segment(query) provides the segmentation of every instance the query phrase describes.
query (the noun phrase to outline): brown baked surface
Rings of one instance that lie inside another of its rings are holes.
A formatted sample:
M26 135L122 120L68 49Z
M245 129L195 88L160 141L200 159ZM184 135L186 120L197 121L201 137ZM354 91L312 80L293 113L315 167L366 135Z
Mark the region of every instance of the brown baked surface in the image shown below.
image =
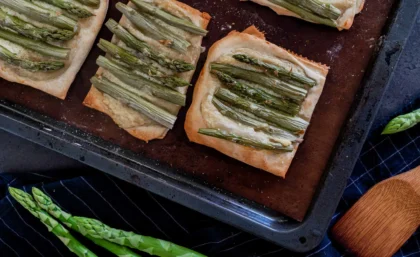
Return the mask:
M227 35L230 30L242 31L251 25L255 25L265 33L267 40L308 58L331 67L323 93L312 118L311 124L305 137L305 141L300 147L285 180L247 165L228 157L208 147L189 142L183 127L185 119L186 108L182 108L173 130L168 133L165 139L152 141L148 144L136 139L120 128L106 115L84 106L82 102L90 88L89 78L98 70L94 60L103 52L94 47L70 89L67 100L62 101L39 91L21 85L0 80L0 98L4 98L23 105L124 147L207 181L212 185L226 189L238 195L258 202L298 220L303 220L332 151L337 137L344 122L379 38L394 1L368 0L361 14L356 17L353 27L348 31L339 32L335 29L313 24L293 18L278 15L270 9L251 2L242 2L234 0L223 0L203 1L181 0L197 9L209 13L213 18L208 28L211 32L203 43L207 49L216 41ZM111 0L108 16L118 20L121 16L115 8L116 0ZM110 40L113 35L104 27L100 33L100 37ZM207 53L203 53L197 69L201 69ZM191 102L192 88L189 88L187 107Z

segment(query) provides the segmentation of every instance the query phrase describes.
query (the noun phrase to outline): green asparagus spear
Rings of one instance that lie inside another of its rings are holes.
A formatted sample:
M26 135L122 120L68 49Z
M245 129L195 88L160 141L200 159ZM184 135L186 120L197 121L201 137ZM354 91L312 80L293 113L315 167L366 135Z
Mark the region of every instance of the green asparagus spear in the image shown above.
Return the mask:
M165 74L148 63L145 62L132 54L126 50L106 40L100 39L98 46L101 49L112 56L118 63L122 67L124 67L131 70L135 73L140 74L143 76L147 75L148 79L153 81L158 84L162 84L165 86L172 88L190 86L191 84L183 79Z
M109 54L114 58L124 62L130 65L148 73L156 73L159 72L155 69L149 64L140 59L123 48L116 45L106 40L102 39L99 40L98 46L99 48Z
M15 54L11 52L7 49L1 46L0 47L0 59L6 62L6 63L14 65L33 72L38 71L53 71L58 70L64 67L66 65L62 62L52 61L37 62L24 59L20 58Z
M154 68L151 64L148 69L143 69L136 67L132 67L128 64L120 60L113 57L109 57L109 59L117 64L121 67L123 67L127 69L136 74L146 78L151 81L155 82L157 84L161 84L167 87L172 89L180 87L192 86L189 82L181 78L174 76L165 74L159 70Z
M201 28L190 21L188 20L177 17L153 5L141 0L132 0L132 1L140 10L148 13L166 22L167 23L184 30L201 36L205 36L208 32L207 30Z
M227 64L217 63L211 63L211 70L215 70L231 75L232 77L249 81L259 84L272 90L286 97L295 102L300 103L304 100L306 96L308 91L306 89L294 86L262 72L255 71L242 68Z
M112 82L105 78L92 77L91 80L92 84L99 90L111 96L112 97L125 103L130 107L138 111L165 127L172 129L177 117L165 110L147 101L140 96L133 93L133 91L127 88L122 85L118 85Z
M99 47L103 50L111 55L115 58L135 66L139 70L153 77L164 85L168 87L174 88L179 87L192 86L189 82L181 78L167 74L150 64L143 61L132 54L128 51L107 41L101 39ZM176 70L181 71L189 70L191 65L185 62L176 60L172 60L168 59L161 54L154 53L149 51L149 49L144 49L143 53L147 53L148 57L149 56L153 55L165 61L167 67L172 68ZM114 20L110 19L106 24L114 34L116 34L120 39L125 38L119 34L121 33L114 33L117 32L112 28L119 28L126 33L135 40L134 36L132 35L122 27L115 22ZM131 41L125 42L127 41L123 40L129 47L132 47ZM135 57L137 60L137 64L133 63ZM147 44L144 43L144 47L148 48ZM139 41L140 45L144 42ZM113 27L114 24L117 27ZM194 69L194 66L191 67Z
M243 83L239 82L230 76L222 72L215 70L210 71L215 74L219 79L225 85L232 90L236 92L249 98L253 101L259 104L270 107L274 108L292 115L296 115L300 109L300 105L289 101L286 99L282 99L275 97L260 89L254 88Z
M40 0L42 1L60 8L75 16L79 18L87 18L93 16L93 14L87 9L81 6L79 6L68 0Z
M390 121L382 133L383 135L392 134L398 133L409 129L420 123L420 109L418 109L410 113L399 116Z
M316 85L316 81L312 79L298 73L286 70L284 67L279 66L262 61L256 58L251 57L244 54L237 54L232 57L239 61L264 68L265 69L271 74L277 77L290 79L296 81L312 87ZM298 84L295 85L299 85L299 83Z
M270 109L268 109L265 107L251 102L231 92L229 89L219 88L215 95L216 97L229 103L233 105L252 113L257 116L273 123L283 128L295 133L301 133L305 131L309 124L308 122L298 117L292 117Z
M337 22L334 20L327 18L322 17L317 15L312 12L295 5L291 3L286 0L269 0L272 4L278 5L298 15L303 19L309 21L320 24L326 25L332 27L337 27Z
M32 192L34 198L38 206L65 225L69 228L75 231L81 233L72 215L64 211L52 201L52 199L37 188L33 187ZM117 256L122 257L141 257L141 256L127 248L123 246L118 245L105 240L101 239L94 238L88 235L85 235L86 237L97 245L103 247Z
M229 106L222 101L216 98L212 98L212 102L222 115L223 115L234 120L251 127L256 131L260 131L273 136L283 138L292 142L300 141L297 136L285 130L276 127L269 124L264 120L257 117L250 113L243 113L246 112L233 106Z
M112 228L97 220L83 217L74 217L82 234L88 234L93 237L103 239L122 245L148 253L152 255L164 257L207 257L204 255L181 246L174 244L170 242L146 236L139 235L134 233Z
M16 44L20 45L25 48L35 51L43 55L54 57L62 59L67 59L70 49L66 48L59 47L48 44L41 41L37 41L32 39L27 38L18 34L1 29L0 30L0 38L4 39Z
M162 66L175 71L180 72L184 72L194 70L195 66L182 60L176 60L169 58L162 53L158 53L152 50L147 43L140 40L133 35L120 25L113 19L109 19L106 25L111 32L113 33L121 40L130 47L138 51L147 57L153 60Z
M140 76L122 67L108 59L102 56L99 56L96 62L99 66L107 70L122 81L127 84L138 90L143 90L144 88L148 91L150 91L152 95L170 102L181 106L185 106L186 100L186 96L182 94L177 91L173 90L155 83L149 80L144 76Z
M185 53L191 45L188 41L178 37L178 35L174 35L167 27L162 26L156 22L156 20L145 14L141 14L132 8L120 2L116 4L116 8L122 13L135 25L143 32L149 36L165 45L170 47L182 53Z
M53 13L60 14L69 18L75 21L77 21L79 18L76 16L58 7L47 3L41 0L25 0L37 6L42 9L44 9Z
M336 20L340 17L342 13L340 9L339 9L333 5L328 3L323 3L322 1L316 0L285 0L288 2L292 4L312 12L320 16L334 20Z
M31 195L17 188L9 187L9 191L12 197L18 202L27 210L33 215L37 218L53 233L67 246L69 250L75 254L80 257L97 257L96 255L83 245L76 239L72 236L68 230L43 210L39 208Z
M268 143L262 142L258 140L253 139L239 136L229 132L222 130L218 129L206 128L200 128L198 133L201 134L222 139L236 143L242 145L259 149L268 150L289 152L293 151L293 145L285 146L279 143Z
M73 38L75 33L71 31L67 30L51 28L42 28L36 27L29 23L15 16L10 15L0 9L0 28L7 29L12 29L20 34L33 39L44 41L64 41L69 40Z
M170 39L170 44L169 46L175 50L184 54L186 54L188 49L191 45L192 44L188 41L189 37L188 33L187 33L181 29L174 27L155 17L147 13L142 13L142 14L149 22L154 24L159 30L160 33ZM169 41L164 41L163 40L164 44L168 42Z
M77 31L77 21L60 14L61 13L56 13L46 9L44 9L32 3L25 0L0 0L0 4L13 10L17 12L32 18L41 22L49 24L58 28L70 30L74 32Z
M76 0L80 3L87 6L98 8L100 4L100 0Z

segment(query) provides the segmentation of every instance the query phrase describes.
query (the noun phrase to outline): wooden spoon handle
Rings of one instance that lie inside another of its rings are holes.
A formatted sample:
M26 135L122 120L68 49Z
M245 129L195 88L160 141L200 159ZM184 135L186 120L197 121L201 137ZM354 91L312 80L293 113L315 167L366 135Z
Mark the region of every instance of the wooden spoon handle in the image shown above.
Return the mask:
M420 219L420 198L410 184L404 180L392 179L379 184L363 196L344 216L333 228L332 233L335 239L357 256L366 257L391 257L409 238L417 229Z

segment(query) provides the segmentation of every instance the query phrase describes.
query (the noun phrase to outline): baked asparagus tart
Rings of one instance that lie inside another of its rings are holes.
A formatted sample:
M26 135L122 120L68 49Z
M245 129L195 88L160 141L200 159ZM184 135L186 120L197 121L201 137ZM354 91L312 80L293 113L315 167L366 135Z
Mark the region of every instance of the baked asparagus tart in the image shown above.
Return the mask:
M119 23L111 19L106 22L106 26L114 35L112 42L101 39L98 45L107 55L97 58L97 63L100 67L95 75L91 80L92 86L83 104L107 114L122 128L135 137L145 141L163 138L174 125L179 109L186 104L186 93L193 75L196 64L202 51L201 44L203 38L207 33L206 28L211 17L178 1L170 0L133 0L127 4L117 3L116 7L123 15Z
M16 82L36 88L59 98L64 99L75 77L87 56L102 25L108 8L108 0L0 0L0 77L12 82Z
M352 25L355 17L363 8L365 0L249 0L261 5L266 6L274 10L277 14L295 17L314 23L321 24L336 28L340 30L349 29Z
M255 167L264 170L284 178L306 130L315 107L322 92L328 71L328 67L314 62L290 52L266 41L264 35L253 26L241 33L234 31L224 38L214 44L209 51L208 57L194 90L192 105L188 111L185 124L185 129L190 140L213 148L225 154Z

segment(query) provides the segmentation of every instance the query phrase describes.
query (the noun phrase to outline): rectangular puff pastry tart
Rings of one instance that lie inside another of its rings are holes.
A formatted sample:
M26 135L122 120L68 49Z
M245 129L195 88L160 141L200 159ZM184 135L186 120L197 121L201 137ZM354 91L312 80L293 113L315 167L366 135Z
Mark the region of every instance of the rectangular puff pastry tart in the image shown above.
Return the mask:
M104 21L108 7L108 0L63 0L59 1L51 0L0 0L0 77L9 81L15 82L36 88L61 99L65 98L70 87L87 56Z
M355 16L362 11L365 0L249 0L270 8L280 15L290 16L302 19L314 23L326 25L331 27L335 27L340 30L348 29L352 26Z
M111 42L101 39L98 46L106 52L106 56L101 56L96 60L99 67L96 76L91 79L92 87L84 101L85 105L105 113L111 117L119 126L135 137L145 141L164 138L169 129L173 128L179 109L186 104L186 93L202 50L201 45L203 37L207 34L206 28L210 20L210 16L175 0L133 0L126 5L118 2L115 7L124 14L119 23L111 19L105 25L115 34Z
M285 176L310 121L312 114L322 92L329 68L297 55L266 41L262 33L253 26L241 33L234 31L224 38L214 44L209 51L208 57L195 87L192 104L187 114L185 125L185 129L190 140L213 148L231 157L281 177Z

